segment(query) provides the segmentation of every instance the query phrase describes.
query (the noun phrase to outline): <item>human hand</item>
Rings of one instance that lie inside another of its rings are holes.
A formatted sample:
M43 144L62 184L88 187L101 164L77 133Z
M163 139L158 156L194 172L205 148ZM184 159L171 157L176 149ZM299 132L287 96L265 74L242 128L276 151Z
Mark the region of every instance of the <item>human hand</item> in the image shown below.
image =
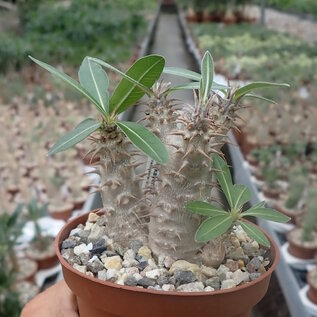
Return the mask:
M63 280L38 295L27 304L23 309L20 317L79 317L77 310L77 305L75 296L68 287L64 280Z

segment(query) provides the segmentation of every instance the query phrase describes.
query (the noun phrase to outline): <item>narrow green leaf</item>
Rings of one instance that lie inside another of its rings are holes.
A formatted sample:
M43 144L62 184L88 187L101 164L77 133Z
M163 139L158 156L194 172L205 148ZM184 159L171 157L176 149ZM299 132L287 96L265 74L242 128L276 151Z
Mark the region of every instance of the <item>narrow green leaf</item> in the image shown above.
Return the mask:
M290 87L290 85L289 84L281 83L260 82L255 82L246 85L236 90L236 91L234 94L234 99L236 99L236 100L242 97L248 93L255 89L261 88L278 87Z
M192 82L188 83L175 86L171 88L170 87L170 91L183 90L189 89L192 90L196 89L196 90L200 89L200 83L198 82ZM220 90L224 89L225 90L230 89L230 87L213 82L211 89L212 90Z
M252 208L242 213L242 217L251 216L257 217L268 220L281 223L285 223L289 221L291 219L290 218L283 214L273 209L269 208L261 207L257 207L259 208Z
M177 76L193 80L198 81L200 81L201 77L201 76L199 73L189 70L183 68L173 67L166 67L163 69L163 73Z
M206 202L200 201L193 201L186 204L186 208L191 212L192 212L205 216L213 217L221 215L228 215L228 212L225 211L220 208L210 204Z
M164 57L157 55L148 55L137 60L129 69L126 73L127 75L143 85L148 88L151 88L155 82L159 79L163 70L165 63ZM120 113L127 109L130 106L134 104L144 95L144 91L141 90L136 84L132 83L123 77L115 89L115 90L110 100L110 113Z
M213 155L213 167L217 170L216 172L216 176L219 183L223 192L224 193L231 208L233 208L234 204L233 198L232 195L232 191L233 187L231 175L230 171L225 161L218 155Z
M136 80L132 78L123 72L119 70L111 65L97 58L89 57L88 58L88 59L99 64L107 69L108 69L118 74L130 82L134 84L138 87L146 94L149 96L152 96L153 94L153 93L149 88L144 85L140 83Z
M250 93L244 95L245 99L247 97L257 99L268 102L268 103L277 104L274 100L269 99L262 96L257 95L253 94L248 94Z
M205 102L207 101L212 86L214 73L214 65L212 57L209 51L206 51L202 60L201 65L201 73L200 88L201 86L200 94L202 101Z
M256 225L242 221L239 221L239 223L248 236L256 241L260 244L266 247L270 247L270 243L266 236L265 235Z
M158 137L154 135L154 134L144 127L140 125L133 122L128 122L122 121L117 123L117 125L133 144L155 161L162 164L166 164L168 161L168 153L164 145Z
M233 199L233 207L234 209L238 209L241 207L251 199L251 193L248 187L245 186L241 184L235 184L233 187L232 193Z
M85 57L81 65L78 73L81 86L86 89L95 100L97 100L106 113L109 113L109 99L108 90L109 82L108 77L106 73L100 65L95 63L91 61L86 57Z
M95 131L101 126L101 123L91 118L87 118L77 125L74 130L73 130L65 135L50 149L49 154L50 155L52 155L70 148L86 138Z
M209 218L202 222L197 231L195 236L195 240L198 242L206 242L213 239L218 237L223 234L227 232L233 223L231 216L229 214L225 215L220 215L215 217Z
M68 84L74 88L91 101L96 107L103 115L107 115L107 114L99 104L97 100L86 91L79 83L69 76L53 67L30 56L29 57L30 59L48 71Z

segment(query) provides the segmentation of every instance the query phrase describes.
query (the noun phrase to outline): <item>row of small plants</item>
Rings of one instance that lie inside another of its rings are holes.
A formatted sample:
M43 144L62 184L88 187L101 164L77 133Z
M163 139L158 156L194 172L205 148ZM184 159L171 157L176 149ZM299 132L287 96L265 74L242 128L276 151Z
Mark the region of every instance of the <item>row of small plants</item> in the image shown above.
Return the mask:
M249 162L256 183L272 206L292 219L293 229L286 234L289 244L288 252L299 259L313 259L317 249L317 180L316 173L317 151L316 141L317 129L316 123L317 113L314 103L315 93L313 88L316 83L317 60L315 56L316 46L307 44L297 39L254 25L225 26L217 24L207 24L203 25L193 24L192 30L198 40L201 50L212 49L220 60L215 68L232 82L254 80L258 78L269 80L276 78L291 79L292 90L286 93L282 91L276 96L279 104L273 104L266 108L254 107L255 101L250 102L251 109L246 109L238 121L238 129L234 131L238 142L245 156ZM308 277L309 285L315 285L316 294L316 274L314 270ZM316 296L308 295L317 304ZM275 94L265 94L269 98Z
M91 185L91 180L88 175L84 175L84 164L89 164L89 159L83 160L86 154L84 145L65 154L61 154L50 167L46 167L50 160L46 154L47 150L56 136L60 135L74 124L74 120L81 118L83 114L93 110L86 104L78 105L74 103L55 100L46 105L42 100L33 105L20 103L11 107L10 111L3 112L0 131L3 137L0 142L1 170L0 178L1 214L3 210L12 211L17 203L26 203L34 196L40 203L49 203L49 211L57 218L67 218L73 210L80 209L88 196L89 185ZM80 108L85 108L84 112Z
M53 1L48 0L36 2L21 1L20 27L18 31L9 32L0 36L0 72L9 69L19 69L29 63L27 56L36 52L38 56L55 64L62 59L70 65L79 65L83 57L88 54L104 58L113 62L123 61L130 57L135 45L146 32L148 15L155 10L156 1L133 0L135 1L120 0L115 2L90 0L62 1Z
M40 224L40 219L48 215L48 208L47 204L39 205L34 197L27 203L18 205L14 212L2 212L0 215L0 273L1 280L0 293L0 316L18 317L23 306L31 299L38 294L40 290L35 277L38 270L44 269L48 269L56 265L58 261L54 247L54 237L48 235L43 230ZM28 245L22 242L23 229L27 223L31 224L34 229L34 235Z

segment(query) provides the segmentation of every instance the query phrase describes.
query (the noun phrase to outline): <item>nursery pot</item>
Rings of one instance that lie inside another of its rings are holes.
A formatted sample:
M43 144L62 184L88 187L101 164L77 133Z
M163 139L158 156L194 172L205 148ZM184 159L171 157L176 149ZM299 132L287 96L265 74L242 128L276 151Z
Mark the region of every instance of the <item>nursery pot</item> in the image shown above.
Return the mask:
M289 245L288 249L289 253L298 258L303 259L313 259L314 257L317 253L317 247L315 246L306 246L297 242L292 236L293 233L299 230L299 228L295 228L287 233L286 237L289 243Z
M64 226L58 235L55 241L56 252L61 263L64 277L66 282L77 298L80 317L162 317L174 317L178 316L187 317L207 316L232 317L249 317L253 306L257 304L264 296L267 291L271 276L279 261L279 251L274 241L268 235L271 245L271 252L272 264L268 271L255 280L246 284L231 289L209 292L170 292L151 290L136 287L124 286L101 280L88 276L74 269L62 256L60 252L60 247L64 239L68 237L71 230L77 227L78 224L83 224L87 219L88 213L72 220Z
M314 303L317 305L317 290L316 286L312 283L310 275L310 271L307 275L307 280L309 287L308 294L307 294L309 299Z

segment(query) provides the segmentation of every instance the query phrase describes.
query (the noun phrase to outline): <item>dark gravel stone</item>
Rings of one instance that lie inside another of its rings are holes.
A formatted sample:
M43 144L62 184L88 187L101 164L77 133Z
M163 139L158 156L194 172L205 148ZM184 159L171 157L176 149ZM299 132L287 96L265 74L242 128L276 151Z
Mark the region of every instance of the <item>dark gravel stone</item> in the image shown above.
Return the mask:
M193 272L191 271L175 271L174 275L176 282L176 284L180 285L185 284L192 283L196 281L197 279Z
M205 285L208 286L209 286L215 289L215 290L219 290L220 288L220 278L218 276L214 276L216 277L213 277L205 281Z
M100 271L104 269L104 266L102 262L97 258L95 258L92 262L88 262L87 265L87 269L93 273L96 274Z
M142 270L148 266L148 261L145 257L141 256L140 257L137 253L136 258L136 260L139 262L138 267L141 271Z
M132 249L136 254L139 250L143 245L141 241L137 240L132 240L130 243L130 249Z
M155 286L156 282L151 279L146 277L143 277L143 278L138 281L137 280L137 285L143 286L144 287Z
M127 249L122 247L123 246L118 245L120 244L115 243L114 245L114 249L118 256L119 254L122 258Z
M176 280L174 276L171 276L169 279L169 283L168 284L176 285L174 284L176 284Z
M131 276L128 276L125 281L124 284L130 286L136 286L138 283L135 277Z
M167 275L162 275L158 277L157 282L158 285L161 286L165 284L170 284L170 277Z
M62 244L62 249L66 249L73 248L77 245L77 242L73 239L69 238L65 240L64 240Z
M93 249L90 251L91 255L98 255L104 252L107 248L105 244L105 240L103 239L101 239L97 241L93 244Z

